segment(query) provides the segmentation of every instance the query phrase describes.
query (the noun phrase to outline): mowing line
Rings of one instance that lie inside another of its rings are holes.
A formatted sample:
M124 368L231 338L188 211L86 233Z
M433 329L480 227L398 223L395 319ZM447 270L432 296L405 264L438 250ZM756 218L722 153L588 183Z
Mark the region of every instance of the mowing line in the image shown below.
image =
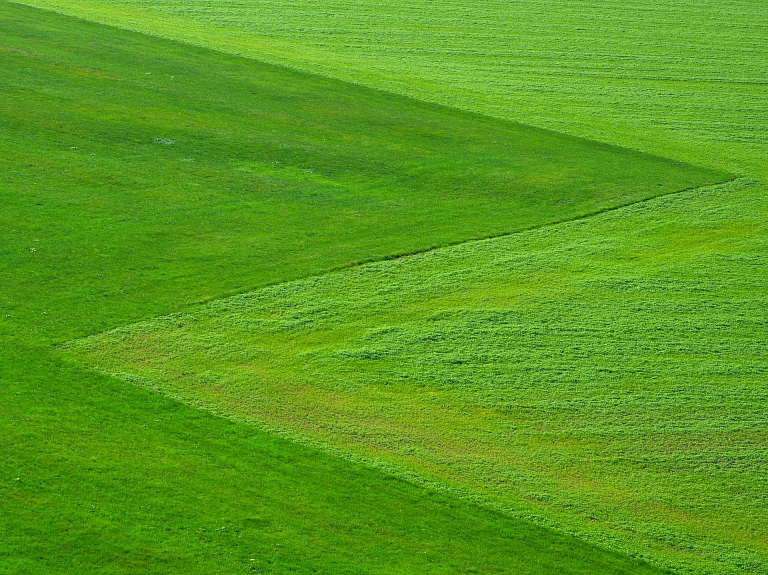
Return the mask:
M184 309L195 306L267 288L291 283L305 279L321 277L326 275L375 263L397 260L455 246L471 243L512 236L532 231L584 220L603 214L663 198L698 190L705 190L722 186L733 183L744 187L763 183L758 179L746 176L736 176L732 178L703 186L685 188L679 190L661 193L654 196L600 209L595 211L573 217L527 227L512 231L476 237L417 250L371 259L358 261L332 267L325 271L288 280L269 283L253 288L228 292L221 295L195 301ZM124 325L130 325L137 322L132 322Z

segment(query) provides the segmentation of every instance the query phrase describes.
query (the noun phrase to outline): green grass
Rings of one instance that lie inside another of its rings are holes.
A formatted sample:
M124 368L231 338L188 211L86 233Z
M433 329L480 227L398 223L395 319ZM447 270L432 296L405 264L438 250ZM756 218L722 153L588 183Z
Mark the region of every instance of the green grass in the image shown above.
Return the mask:
M93 332L209 298L318 273L336 267L576 217L660 194L729 178L726 174L416 101L219 53L4 4L2 21L0 169L4 207L0 219L4 237L0 272L9 278L0 290L0 302L11 317L0 328L45 337Z
M202 3L29 0L47 8L289 66L283 68L9 4L0 3L0 422L0 572L251 572L448 573L463 572L654 572L616 550L692 573L768 573L765 428L766 187L742 182L659 199L589 219L289 283L76 343L81 358L138 386L77 367L50 350L53 344L186 308L191 304L355 264L568 220L743 173L768 178L767 12L759 2L540 2L282 2ZM180 404L141 385L433 486L432 491ZM481 116L477 111L667 156L670 160Z
M575 539L430 491L349 462L182 405L163 396L66 364L39 349L19 346L0 348L0 518L0 574L67 573L235 574L239 573L354 574L556 573L657 574L661 572L638 561L597 549Z
M409 573L503 572L654 573L654 567L562 534L391 478L381 473L201 412L162 396L76 366L53 353L53 344L185 307L192 303L364 261L581 216L677 189L728 178L726 174L454 110L7 3L0 3L0 370L0 573L244 572Z
M768 275L768 197L764 186L741 181L653 200L583 220L306 279L215 302L184 312L121 328L71 344L68 350L88 365L187 402L337 448L352 457L383 462L466 492L512 512L533 517L602 545L630 551L689 573L762 573L768 571L768 467L766 406Z
M650 4L642 0L595 0L580 3L564 0L413 0L389 2L370 0L240 0L233 2L199 0L23 0L27 3L61 10L79 16L243 54L435 101L711 166L768 177L765 159L768 152L768 13L764 2L752 0L658 0Z

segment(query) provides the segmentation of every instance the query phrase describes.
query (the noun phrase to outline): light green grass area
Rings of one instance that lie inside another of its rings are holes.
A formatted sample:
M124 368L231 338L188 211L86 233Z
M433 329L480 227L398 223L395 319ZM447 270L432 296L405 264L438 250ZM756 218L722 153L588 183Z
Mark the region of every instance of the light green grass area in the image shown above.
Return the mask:
M722 168L768 177L765 158L768 153L768 7L756 0L593 0L581 3L568 0L398 0L390 3L373 0L243 0L223 2L215 0L24 0L30 4L47 7L88 18L247 55L464 108Z
M71 344L68 350L88 365L187 402L327 444L364 459L379 460L479 496L513 512L535 517L592 541L633 552L689 573L761 573L768 570L767 338L768 334L768 197L763 186L742 181L662 198L579 221L361 267L269 288L123 328Z
M384 474L179 404L158 394L62 361L51 347L58 342L182 308L193 302L367 260L564 218L725 176L654 158L492 120L332 81L6 3L0 3L0 430L0 574L48 573L373 573L660 573L654 567L562 534L388 477Z

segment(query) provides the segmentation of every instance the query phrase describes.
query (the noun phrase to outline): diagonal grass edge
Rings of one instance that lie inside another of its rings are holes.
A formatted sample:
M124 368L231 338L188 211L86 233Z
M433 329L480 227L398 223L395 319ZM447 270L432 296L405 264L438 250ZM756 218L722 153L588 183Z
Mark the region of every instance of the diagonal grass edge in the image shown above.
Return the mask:
M765 183L758 179L745 176L735 176L728 179L712 183L705 186L691 187L678 190L668 191L647 198L639 199L623 204L602 208L598 210L569 218L526 227L506 232L463 240L438 246L433 246L420 250L396 254L375 260L363 260L335 267L311 277L315 277L371 263L395 260L417 255L444 248L454 247L462 244L501 238L532 231L587 219L609 212L666 197L709 188L714 188L730 184L743 185L757 185ZM195 303L203 304L214 300L207 300ZM217 299L238 295L233 293Z
M680 160L667 155L624 144L604 141L596 138L570 132L476 110L470 107L462 107L449 103L430 100L407 93L390 90L384 87L363 83L318 72L308 68L294 66L280 60L261 59L250 54L227 50L204 42L197 42L189 38L181 38L159 34L147 28L130 27L90 18L76 12L62 9L53 5L37 5L16 0L2 0L6 3L34 11L46 12L86 23L179 44L207 51L218 52L226 56L251 60L260 64L338 83L361 88L365 90L385 94L394 98L462 113L493 121L509 124L566 138L633 153L650 158L672 162L677 165L687 165L698 169L723 173L734 171L733 178L748 177L755 178L755 174L748 174L741 171L724 168L717 168L690 160ZM673 192L666 191L662 195Z

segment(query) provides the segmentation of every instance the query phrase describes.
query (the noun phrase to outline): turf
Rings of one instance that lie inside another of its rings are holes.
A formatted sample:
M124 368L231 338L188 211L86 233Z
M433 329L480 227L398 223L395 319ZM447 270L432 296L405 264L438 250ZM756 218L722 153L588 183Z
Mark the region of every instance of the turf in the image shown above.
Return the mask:
M185 307L190 303L369 260L575 217L729 176L663 159L444 108L230 56L118 30L3 2L0 6L0 197L0 306L0 419L2 496L0 530L0 573L239 572L413 573L496 572L658 572L647 565L555 532L401 482L371 470L200 412L138 387L76 367L50 352L55 343Z
M49 7L93 19L244 54L465 108L712 166L768 177L765 159L768 148L768 13L764 2L745 0L658 0L650 4L642 0L594 0L576 3L568 0L401 0L389 3L372 0L240 0L233 2L202 0L24 0L28 3Z
M591 547L581 541L488 511L282 439L272 437L248 425L232 423L139 388L64 363L37 348L0 347L0 511L0 573L11 575L49 573L186 573L214 574L259 573L333 574L576 573L660 573L641 562Z
M521 515L600 544L692 572L766 572L765 405L765 186L735 187L698 192L572 224L262 291L235 310L230 302L191 313L192 323L160 320L136 329L148 340L113 349L111 335L89 341L103 368L193 403L341 447L341 452L449 486L507 512L497 515L214 417L127 384L71 365L49 351L53 343L186 307L194 302L376 259L570 219L729 177L723 170L766 177L766 12L759 3L605 2L589 6L543 2L275 3L104 2L55 0L39 5L492 115L550 127L715 168L707 170L237 58L0 3L0 89L1 361L4 492L0 569L9 572L254 572L446 572L507 570L511 572L651 572L650 567L509 517ZM158 348L173 361L159 365ZM200 332L206 320L218 331Z
M269 288L123 328L73 343L69 350L88 365L194 404L346 450L351 456L382 461L485 498L504 508L537 517L589 540L628 550L689 573L755 573L768 571L768 467L766 406L768 274L768 202L763 186L741 181L653 200L583 220L344 271Z
M53 337L65 333L70 317L86 332L111 327L133 317L159 314L195 301L326 271L332 268L575 217L680 189L729 178L726 174L407 99L215 52L55 16L12 4L2 4L2 52L0 160L3 209L0 218L4 239L0 272L9 278L0 291L0 301L11 319L0 327Z

